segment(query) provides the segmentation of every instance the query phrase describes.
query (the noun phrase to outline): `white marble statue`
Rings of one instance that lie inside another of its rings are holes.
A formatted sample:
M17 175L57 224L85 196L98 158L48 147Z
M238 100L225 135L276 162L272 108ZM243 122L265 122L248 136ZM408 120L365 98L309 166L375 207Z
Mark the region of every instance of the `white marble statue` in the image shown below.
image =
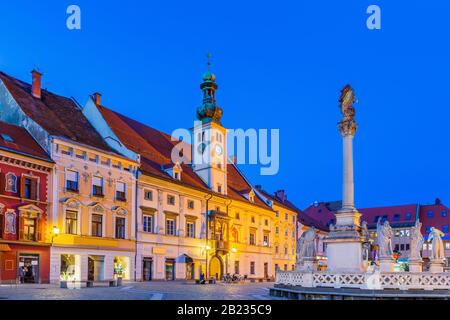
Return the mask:
M379 258L392 258L393 251L392 248L392 239L394 235L393 231L387 220L382 224L381 223L381 218L380 218L377 223L377 240L379 248Z
M414 261L421 261L422 259L421 253L423 246L424 242L424 238L421 232L422 223L417 219L414 227L411 228L410 239L410 255L409 260Z
M445 258L444 244L442 238L445 234L441 231L433 227L431 227L429 236L428 241L432 241L431 252L430 258L433 260L444 260Z
M370 234L368 230L368 228L367 221L363 221L361 227L361 235L366 239L370 239Z
M297 264L301 263L302 262L304 258L314 258L316 255L316 243L317 235L315 227L311 227L301 235L300 239L297 240L297 253Z

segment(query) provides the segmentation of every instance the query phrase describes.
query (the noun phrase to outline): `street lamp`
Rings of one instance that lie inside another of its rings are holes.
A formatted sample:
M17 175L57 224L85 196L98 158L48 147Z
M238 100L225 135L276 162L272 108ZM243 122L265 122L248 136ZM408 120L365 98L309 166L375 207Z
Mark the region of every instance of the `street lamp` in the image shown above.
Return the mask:
M208 245L206 245L204 249L206 258L205 273L206 273L205 276L205 280L208 279L208 253L211 249L212 248Z
M58 236L60 232L60 230L57 226L53 226L52 241L52 245L53 243L54 237Z

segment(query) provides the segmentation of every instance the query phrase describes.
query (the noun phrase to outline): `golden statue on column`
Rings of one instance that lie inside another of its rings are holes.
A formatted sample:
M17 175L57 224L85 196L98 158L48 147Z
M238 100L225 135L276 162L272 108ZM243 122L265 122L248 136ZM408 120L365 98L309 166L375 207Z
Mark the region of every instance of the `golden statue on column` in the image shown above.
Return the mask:
M357 124L354 119L355 115L355 109L353 105L356 101L355 93L352 87L348 84L341 90L341 94L339 100L340 107L343 118L339 123L339 130L342 136L354 135L357 129Z

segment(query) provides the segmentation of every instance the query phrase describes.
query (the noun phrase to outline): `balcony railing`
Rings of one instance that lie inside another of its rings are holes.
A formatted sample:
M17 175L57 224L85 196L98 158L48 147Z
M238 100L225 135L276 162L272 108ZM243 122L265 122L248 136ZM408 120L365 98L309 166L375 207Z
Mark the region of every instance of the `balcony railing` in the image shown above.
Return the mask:
M214 246L215 250L219 251L223 251L226 252L230 251L230 243L228 241L218 240L214 240Z

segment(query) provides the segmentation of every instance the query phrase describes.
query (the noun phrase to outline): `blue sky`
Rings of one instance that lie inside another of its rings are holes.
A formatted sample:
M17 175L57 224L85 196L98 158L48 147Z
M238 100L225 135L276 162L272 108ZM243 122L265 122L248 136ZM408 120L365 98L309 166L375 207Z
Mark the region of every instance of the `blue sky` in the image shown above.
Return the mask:
M54 92L75 97L83 105L89 93L101 91L105 105L163 131L192 126L196 108L201 103L200 80L206 68L205 54L213 52L213 68L219 85L218 102L224 110L223 124L230 128L280 128L280 173L275 176L259 176L259 167L245 167L244 171L255 184L262 184L266 190L286 189L289 198L303 208L316 201L341 199L341 140L336 127L340 115L337 103L340 89L347 83L352 83L358 95L357 116L359 130L355 138L355 198L358 207L412 203L430 203L437 197L450 204L449 100L448 95L450 68L448 36L450 29L448 22L449 2L363 0L319 1L116 1L61 0L57 1L1 1L0 6L0 70L28 81L32 67L38 67L44 74L43 85ZM82 30L73 32L66 28L66 8L73 3L79 5L82 12ZM371 4L380 5L382 12L382 30L366 29L366 8Z

